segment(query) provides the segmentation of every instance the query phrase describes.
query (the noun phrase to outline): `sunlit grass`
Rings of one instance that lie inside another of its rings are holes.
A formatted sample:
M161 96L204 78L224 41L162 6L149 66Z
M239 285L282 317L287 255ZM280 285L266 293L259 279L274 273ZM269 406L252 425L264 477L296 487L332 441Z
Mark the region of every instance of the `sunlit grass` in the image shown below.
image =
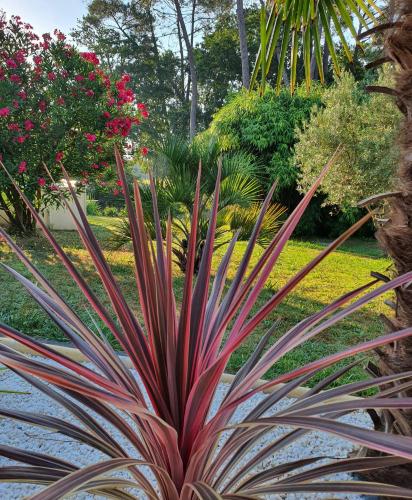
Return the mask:
M373 240L359 240L353 239L329 257L305 279L285 301L233 355L227 368L230 373L236 371L248 357L261 335L277 317L281 319L278 335L340 295L359 286L369 280L371 271L385 272L391 263L384 257ZM357 343L374 337L384 332L379 314L389 311L382 297L338 325L297 349L278 362L267 375L269 377ZM3 269L0 275L2 286L0 297L0 320L27 334L52 340L64 341L64 337L16 281L11 278ZM40 236L18 241L27 254L86 322L91 325L87 302L78 290L46 242ZM105 250L105 254L127 298L139 315L133 272L133 256L130 249L119 251L110 249L110 234L117 222L116 218L102 217L89 217L98 237ZM318 241L310 242L291 240L283 252L255 309L259 307L299 269L317 255L327 242ZM104 304L109 304L87 253L81 246L78 236L73 232L56 232L58 240L85 276L90 285ZM10 265L27 276L25 269L5 245L0 244L0 261ZM233 278L247 242L238 242L228 274L229 279ZM345 377L344 381L358 379L365 375L361 364ZM176 265L175 290L179 301L184 283ZM213 266L215 270L224 251L221 247L214 257ZM251 265L258 259L261 249L254 255Z

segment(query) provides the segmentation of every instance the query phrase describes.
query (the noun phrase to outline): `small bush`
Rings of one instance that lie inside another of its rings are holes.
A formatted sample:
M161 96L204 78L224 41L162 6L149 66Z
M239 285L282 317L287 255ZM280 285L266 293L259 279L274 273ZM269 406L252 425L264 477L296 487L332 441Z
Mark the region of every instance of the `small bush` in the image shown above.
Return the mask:
M96 216L100 215L101 211L99 204L97 200L88 200L87 203L86 209L87 215Z
M319 174L322 167L338 147L342 146L342 151L332 171L325 179L321 189L326 196L325 202L330 205L336 205L343 211L351 211L356 207L357 202L374 194L390 190L393 186L393 175L397 162L399 148L395 145L401 117L391 97L383 95L368 95L348 72L332 87L325 91L323 98L325 108L313 110L310 120L302 131L298 132L299 141L296 146L296 162L300 165L301 175L299 180L301 192L305 192ZM381 85L390 85L390 78L383 73L377 83Z
M103 209L102 214L107 217L117 217L119 214L119 212L117 208L112 206L108 206Z

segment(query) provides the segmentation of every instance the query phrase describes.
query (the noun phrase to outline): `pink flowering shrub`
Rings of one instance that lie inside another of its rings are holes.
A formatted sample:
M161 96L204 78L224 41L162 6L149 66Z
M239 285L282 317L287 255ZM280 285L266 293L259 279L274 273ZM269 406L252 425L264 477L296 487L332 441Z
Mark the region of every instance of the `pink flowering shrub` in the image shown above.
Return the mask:
M56 184L48 177L43 164L46 164L56 182L61 178L61 161L72 178L80 180L79 190L91 182L106 185L108 179L116 176L108 159L112 158L114 144L123 149L127 137L131 135L135 126L149 116L144 104L135 101L135 96L130 86L130 77L124 74L119 81L115 81L100 68L97 56L89 52L80 52L67 43L65 35L56 29L53 35L45 34L40 37L33 33L31 26L22 22L19 17L12 17L8 22L3 15L0 19L0 158L6 168L39 211L56 202ZM22 204L4 170L0 168L0 209L4 210L15 229L28 230L33 229L33 217Z

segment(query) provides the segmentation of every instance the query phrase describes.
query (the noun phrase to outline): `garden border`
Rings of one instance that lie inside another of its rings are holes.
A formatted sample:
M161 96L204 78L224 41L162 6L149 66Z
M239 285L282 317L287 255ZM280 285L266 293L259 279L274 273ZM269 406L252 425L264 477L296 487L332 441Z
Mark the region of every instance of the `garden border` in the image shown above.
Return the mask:
M80 362L88 361L86 357L76 348L66 346L51 344L44 344L49 347L75 361ZM21 353L39 356L42 355L12 339L2 337L0 339L0 343ZM290 397L304 397L310 390L310 388L300 386L289 392ZM330 399L329 402L348 401L356 400L361 398L357 396L344 396ZM223 383L231 384L235 376L235 375L224 373L221 378L220 382ZM267 394L271 393L285 385L282 383L261 391ZM126 367L133 368L130 358L126 356L120 356ZM260 379L252 386L255 388L266 383L267 380Z

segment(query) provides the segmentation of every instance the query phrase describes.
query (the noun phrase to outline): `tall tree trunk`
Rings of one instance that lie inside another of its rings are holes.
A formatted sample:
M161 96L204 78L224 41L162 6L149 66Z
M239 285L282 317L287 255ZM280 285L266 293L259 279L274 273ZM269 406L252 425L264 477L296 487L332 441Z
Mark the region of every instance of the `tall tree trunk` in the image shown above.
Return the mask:
M174 3L184 42L185 42L189 66L191 85L191 105L190 116L189 135L191 139L195 136L196 132L197 107L198 105L198 92L197 73L193 45L191 42L182 12L179 0L174 0Z
M181 103L184 104L185 102L185 72L186 74L185 66L185 62L183 46L181 31L179 20L177 18L177 28L179 45L180 65L180 82L181 90L180 94L181 98Z
M241 63L242 69L242 83L245 88L249 90L250 82L250 77L249 56L248 51L246 30L243 4L243 0L237 0L237 21L239 34L240 44Z
M152 7L151 2L147 8L147 13L150 20L150 33L153 50L156 60L156 71L158 80L164 85L164 83L161 69L160 68L160 54L156 34L155 35L154 17L152 11ZM161 107L162 115L165 116L166 112L166 103L162 98Z
M412 2L408 0L397 0L394 4L394 20L399 22L386 33L386 54L399 68L396 79L395 92L398 106L405 115L400 141L401 157L397 175L399 191L387 199L389 207L387 221L377 232L378 241L393 260L396 273L400 275L412 271ZM412 370L412 338L410 337L378 351L379 360L377 366L372 366L371 371L376 375L406 372ZM412 436L412 411L383 411L378 413L373 412L375 427L383 431ZM385 321L391 330L398 330L412 326L412 287L403 286L396 291L395 317ZM368 479L410 487L412 483L412 464L381 470L367 474ZM401 394L412 398L412 390L406 390Z

